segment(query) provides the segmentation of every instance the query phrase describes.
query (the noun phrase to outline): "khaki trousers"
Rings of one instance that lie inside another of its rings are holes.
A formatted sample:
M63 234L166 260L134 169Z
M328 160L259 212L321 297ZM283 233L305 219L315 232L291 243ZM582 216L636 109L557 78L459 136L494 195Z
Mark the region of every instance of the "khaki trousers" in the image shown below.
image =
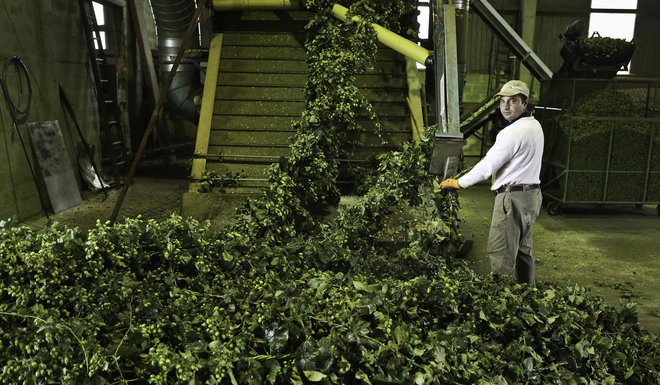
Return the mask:
M488 242L488 254L491 264L491 269L494 274L503 275L509 275L515 277L519 283L535 284L535 265L532 253L532 226L540 212L542 201L541 189L535 189L527 191L505 192L497 194L495 199Z

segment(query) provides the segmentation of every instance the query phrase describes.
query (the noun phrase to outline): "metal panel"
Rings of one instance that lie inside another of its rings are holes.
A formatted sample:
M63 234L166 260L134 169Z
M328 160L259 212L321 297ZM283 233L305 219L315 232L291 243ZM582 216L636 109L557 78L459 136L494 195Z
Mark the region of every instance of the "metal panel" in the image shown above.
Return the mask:
M576 79L556 80L544 83L544 87L553 88L552 92L546 92L548 105L565 103L564 111L576 111L582 100L590 100L595 94L608 93L626 95L635 106L634 110L625 110L632 116L616 116L610 111L591 112L587 115L563 112L559 120L559 111L550 111L541 115L540 120L546 135L546 144L542 177L544 195L552 202L548 207L549 212L559 210L563 204L593 203L606 204L660 204L660 117L656 114L655 103L660 85L657 80L613 79Z
M50 201L53 212L57 213L73 206L80 204L82 200L73 169L68 157L67 151L58 121L27 122L33 147Z

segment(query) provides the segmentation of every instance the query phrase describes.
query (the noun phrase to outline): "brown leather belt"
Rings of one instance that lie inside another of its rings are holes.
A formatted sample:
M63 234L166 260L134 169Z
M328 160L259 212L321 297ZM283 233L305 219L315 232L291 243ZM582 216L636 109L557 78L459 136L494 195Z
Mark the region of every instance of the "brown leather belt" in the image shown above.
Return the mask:
M528 191L540 188L540 184L518 184L514 185L508 185L502 186L495 190L496 195L497 194L505 192Z

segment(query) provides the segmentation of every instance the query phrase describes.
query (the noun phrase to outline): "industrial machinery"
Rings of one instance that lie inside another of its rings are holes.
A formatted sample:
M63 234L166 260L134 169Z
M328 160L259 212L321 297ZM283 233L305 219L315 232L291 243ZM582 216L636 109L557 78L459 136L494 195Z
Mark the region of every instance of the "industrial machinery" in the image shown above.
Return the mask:
M431 3L433 10L433 52L376 24L373 25L380 43L411 61L425 65L433 71L435 82L435 113L438 129L435 136L430 172L443 178L456 173L466 136L470 135L476 126L483 123L485 115L470 118L465 125L461 123L459 113L465 74L465 59L467 47L467 17L471 4L476 12L501 40L515 53L534 76L541 80L548 80L553 74L523 40L486 0L436 0ZM192 115L195 122L199 118L198 136L191 178L198 179L207 168L208 161L238 157L256 164L275 159L282 154L232 154L228 150L223 154L213 154L209 150L213 145L212 123L221 106L214 107L211 102L216 96L214 90L218 84L212 84L219 66L219 57L223 44L222 30L211 43L206 72L207 83L202 96L201 116L197 117L194 99L199 97L199 90L194 91L190 88L196 71L187 69L196 65L185 57L173 78L168 104L189 120ZM185 11L185 17L175 17L183 11L173 12L179 3L163 0L153 0L152 4L159 32L159 45L162 56L162 75L167 76L172 70L173 53L182 45L185 23L194 10L191 1ZM251 1L213 0L212 5L216 13L224 13L267 10L276 11L279 19L284 11L303 10L301 2L294 0ZM417 110L422 106L412 97L407 100L414 128L418 135L422 128ZM346 20L346 8L336 3L332 9L332 14L340 20ZM485 101L481 112L491 112L497 107L492 98ZM248 178L257 188L262 181L258 177ZM223 25L232 24L223 19Z
M561 53L564 63L552 80L541 83L541 100L544 105L560 107L554 110L545 110L537 114L546 134L542 187L548 213L558 214L566 204L631 204L637 206L660 203L660 83L656 80L613 78L619 70L626 69L634 50L634 43L601 37L596 34L590 38L583 38L583 24L578 21L568 26L560 38L563 44ZM599 58L598 51L588 45L591 39L603 48L604 43L617 45L606 49L607 54Z
M638 206L649 204L660 204L660 113L660 82L655 80L595 79L576 78L557 80L542 85L542 89L548 89L544 99L549 104L561 106L562 111L544 111L537 115L543 126L546 134L546 147L542 174L543 190L548 212L557 215L566 204L630 204Z
M543 62L508 23L499 14L487 0L437 2L435 22L436 26L434 37L435 46L434 57L434 67L436 83L436 113L440 130L436 132L433 152L429 171L443 179L456 173L465 139L492 117L491 113L497 108L496 100L492 96L484 100L474 113L461 123L459 115L460 102L464 77L464 57L467 44L466 18L470 4L485 23L523 63L533 76L542 81L552 79L552 73Z
M288 95L289 89L298 88L306 72L304 57L300 64L288 63L297 67L282 75L255 67L258 63L247 56L232 56L231 47L247 47L250 33L243 33L245 25L233 26L232 21L223 19L222 28L211 38L208 59L206 63L204 93L201 97L201 106L191 178L198 181L209 168L226 172L247 170L248 177L241 180L245 188L260 189L266 181L263 171L268 165L286 154L291 119L304 103ZM435 75L435 113L438 129L435 135L430 171L441 179L455 174L458 170L466 135L470 135L479 124L483 124L486 116L497 108L493 98L485 100L478 116L466 119L462 125L459 111L465 72L467 14L471 5L479 16L524 64L533 76L542 81L551 80L552 73L524 41L486 0L433 0L433 52L374 24L380 44L406 58L406 67L415 62L426 65ZM304 17L300 1L249 1L215 0L211 3L217 14L247 15L265 11L274 11L275 20L256 21L268 27L272 38L280 29L289 34L279 38L280 48L275 47L282 55L286 50L296 58L301 47L293 30ZM172 15L167 11L174 3L162 0L153 0L157 26L166 32L159 40L167 64L161 71L179 85L188 84L192 71L177 69L175 77L171 76L173 47L181 47L185 23L174 24L162 15ZM240 84L242 92L225 92L236 85L226 76L218 77L218 71L225 71L232 76L253 68L254 72L236 77L236 81L277 79L272 95L250 96L243 92L265 89L266 83L255 86ZM401 100L407 103L407 120L411 121L413 137L421 131L420 118L421 102L413 96L403 94ZM262 127L251 126L259 120L256 115L249 126L231 125L232 119L243 111L248 111L251 107L254 112L267 113L268 124ZM172 104L189 106L196 111L193 101L197 95L187 89L183 92L176 93ZM346 20L346 9L336 3L331 12L337 19ZM184 212L189 203L196 190L194 182L184 200ZM412 92L411 82L417 75L411 76L409 70L407 89ZM263 58L264 48L253 47L258 50L256 58ZM215 127L218 122L227 125L227 129ZM235 102L232 98L240 94L242 99ZM262 142L276 138L277 143ZM286 115L276 115L272 115L286 110ZM391 137L402 136L397 132L393 132ZM235 39L233 33L244 36ZM396 87L407 88L405 83ZM400 139L393 139L392 146ZM264 108L273 110L269 114Z

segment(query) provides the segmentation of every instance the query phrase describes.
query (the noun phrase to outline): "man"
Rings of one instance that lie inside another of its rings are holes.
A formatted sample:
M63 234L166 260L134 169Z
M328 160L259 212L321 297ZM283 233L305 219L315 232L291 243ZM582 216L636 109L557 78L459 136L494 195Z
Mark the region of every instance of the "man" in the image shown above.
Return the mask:
M446 179L439 184L442 189L454 189L467 188L494 175L491 188L496 193L488 242L488 253L493 274L514 276L519 283L535 284L535 264L532 254L532 225L539 214L542 202L540 187L540 173L544 141L544 135L540 124L526 109L528 104L529 88L525 83L519 80L511 80L505 84L497 95L500 99L500 111L509 124L497 136L497 140L482 160L477 163L470 171L458 179Z

